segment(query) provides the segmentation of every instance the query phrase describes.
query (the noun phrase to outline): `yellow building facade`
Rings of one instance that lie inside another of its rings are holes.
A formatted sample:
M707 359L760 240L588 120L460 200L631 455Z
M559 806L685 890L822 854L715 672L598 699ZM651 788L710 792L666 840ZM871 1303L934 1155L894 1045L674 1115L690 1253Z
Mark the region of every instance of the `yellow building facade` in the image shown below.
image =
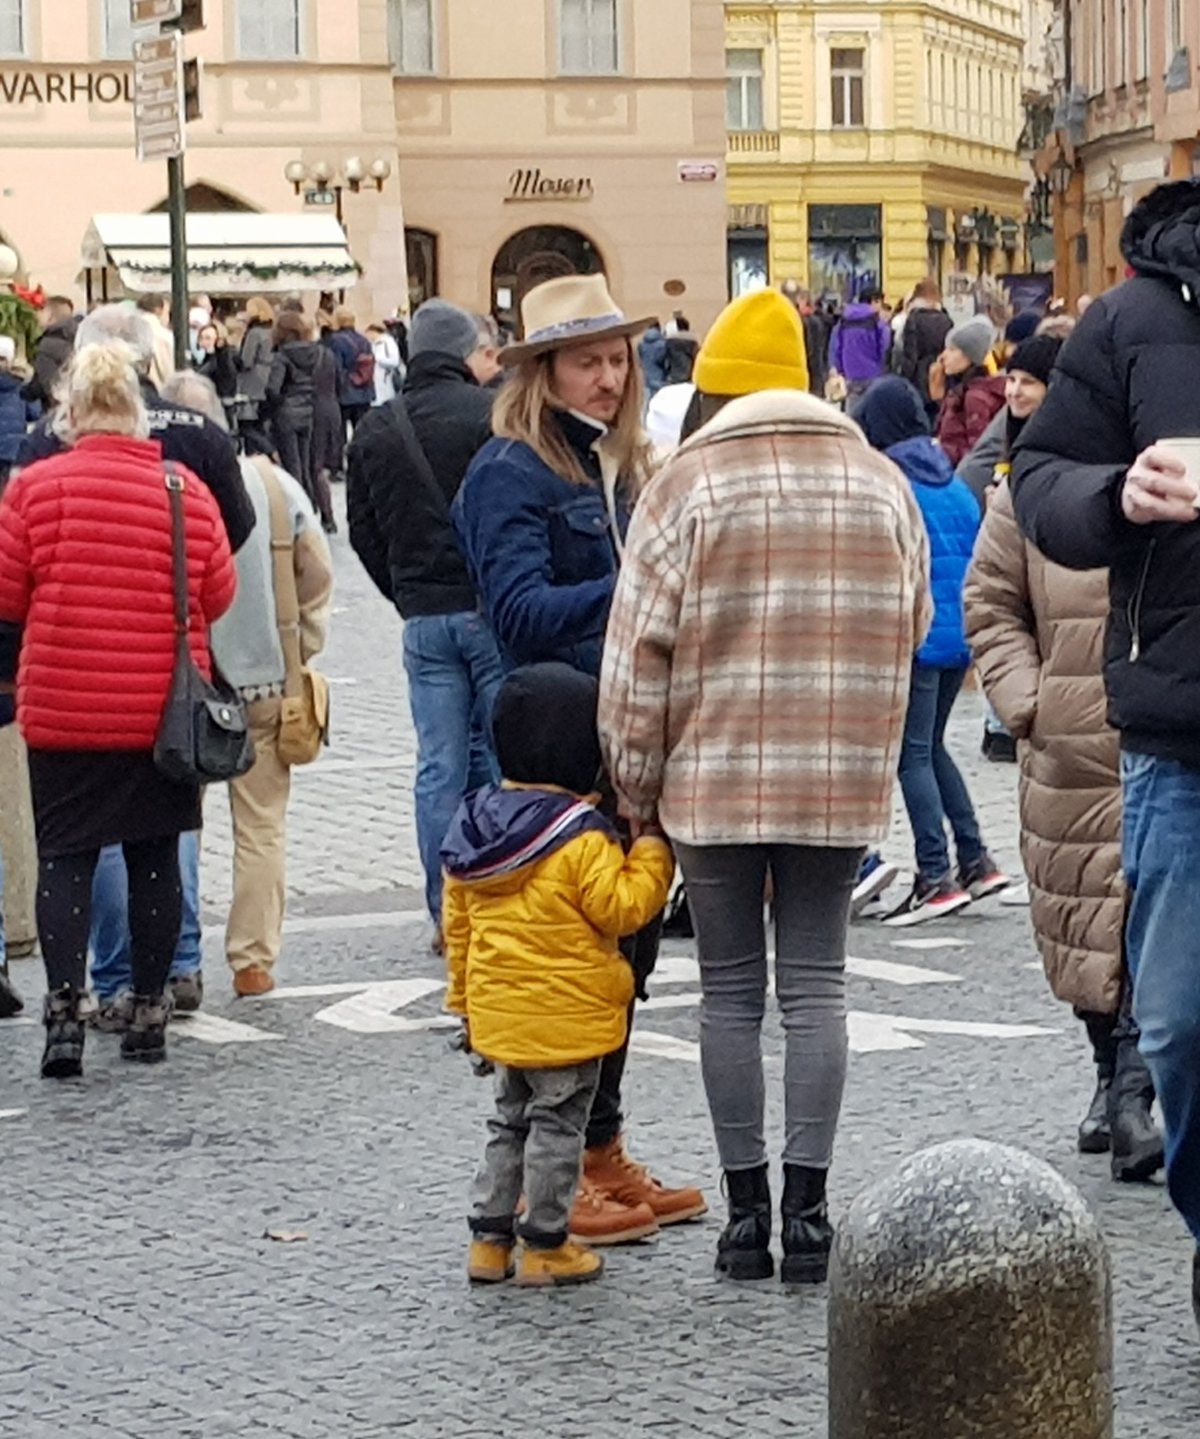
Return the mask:
M951 294L986 276L1023 270L1026 175L1016 147L1022 127L1023 10L1019 0L759 0L726 5L726 36L730 286L735 291L794 278L816 295L850 297L865 287L879 287L893 300L901 300L924 275L935 274Z

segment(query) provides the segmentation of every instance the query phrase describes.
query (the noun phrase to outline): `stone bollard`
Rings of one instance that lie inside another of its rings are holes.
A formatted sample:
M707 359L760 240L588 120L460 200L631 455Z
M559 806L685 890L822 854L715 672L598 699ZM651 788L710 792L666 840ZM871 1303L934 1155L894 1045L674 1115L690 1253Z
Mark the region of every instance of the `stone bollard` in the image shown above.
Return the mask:
M11 957L19 957L33 948L37 938L35 908L37 861L25 747L14 724L0 728L0 844L5 870L3 901L7 943Z
M829 1296L829 1439L1113 1439L1113 1351L1110 1260L1098 1227L1079 1192L1046 1164L1014 1148L962 1139L921 1151L856 1199L836 1233Z

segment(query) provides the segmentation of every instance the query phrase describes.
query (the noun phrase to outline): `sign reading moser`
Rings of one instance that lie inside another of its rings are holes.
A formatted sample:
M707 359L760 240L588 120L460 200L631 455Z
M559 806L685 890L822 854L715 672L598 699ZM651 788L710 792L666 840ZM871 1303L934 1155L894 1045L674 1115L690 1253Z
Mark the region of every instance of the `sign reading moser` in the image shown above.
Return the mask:
M540 168L514 170L508 181L509 190L504 203L525 202L543 200L587 201L594 196L594 186L591 177L560 178L544 175Z

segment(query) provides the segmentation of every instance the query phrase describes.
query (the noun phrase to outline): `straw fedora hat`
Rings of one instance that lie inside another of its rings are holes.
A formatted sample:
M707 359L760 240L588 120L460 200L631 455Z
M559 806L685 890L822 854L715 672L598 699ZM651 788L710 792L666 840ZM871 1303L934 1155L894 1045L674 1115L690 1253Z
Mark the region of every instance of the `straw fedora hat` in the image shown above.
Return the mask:
M501 363L510 367L554 350L589 341L631 336L644 331L656 322L654 317L630 321L617 305L602 274L568 276L549 280L531 289L523 299L521 310L525 340L501 350L499 357Z

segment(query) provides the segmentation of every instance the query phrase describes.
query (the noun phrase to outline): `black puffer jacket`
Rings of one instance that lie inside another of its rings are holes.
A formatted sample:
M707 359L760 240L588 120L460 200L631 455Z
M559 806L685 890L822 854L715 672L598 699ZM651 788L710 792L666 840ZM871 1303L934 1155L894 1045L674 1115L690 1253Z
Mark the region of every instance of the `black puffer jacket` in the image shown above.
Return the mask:
M478 601L451 524L450 509L472 458L491 436L492 391L481 388L460 358L427 351L411 359L402 396L371 410L358 427L349 454L347 501L351 543L374 582L405 618L476 610ZM435 487L426 486L412 464L398 423L400 412L406 412L433 474Z
M272 418L296 428L307 428L313 425L316 406L316 373L322 361L322 350L313 341L288 341L275 350L266 390L267 409Z
M1121 493L1129 466L1145 448L1165 437L1200 434L1200 181L1162 185L1136 208L1126 224L1121 246L1136 276L1094 302L1062 350L1046 402L1027 425L1015 455L1012 482L1016 515L1027 536L1052 560L1074 569L1110 568L1110 616L1104 657L1111 719L1127 749L1174 759L1200 769L1200 524L1133 526L1122 516Z

